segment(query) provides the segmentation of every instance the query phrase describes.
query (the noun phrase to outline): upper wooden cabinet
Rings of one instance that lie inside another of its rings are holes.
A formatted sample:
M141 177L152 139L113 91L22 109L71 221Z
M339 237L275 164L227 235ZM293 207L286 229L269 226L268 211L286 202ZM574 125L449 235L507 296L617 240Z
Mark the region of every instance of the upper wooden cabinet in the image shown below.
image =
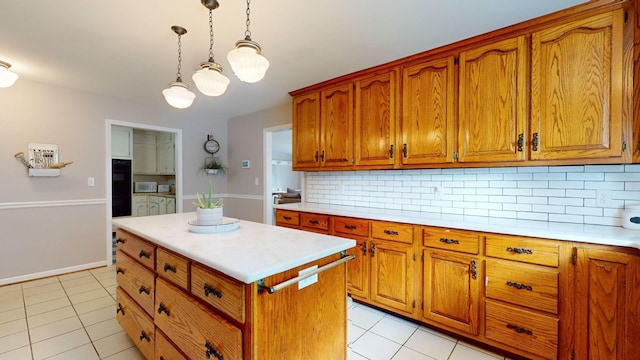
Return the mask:
M320 123L320 101L318 91L313 93L296 96L293 100L292 127L292 139L293 149L292 156L293 168L313 168L319 166Z
M402 74L402 118L401 122L402 134L402 146L401 153L403 165L439 163L453 162L454 142L455 72L454 57L450 56L443 59L429 61L404 68Z
M524 136L527 117L527 45L524 35L481 47L461 52L459 59L459 102L458 106L459 128L458 162L466 162L520 161L525 158Z
M355 110L355 166L384 166L389 169L395 164L399 152L396 145L397 123L397 81L398 73L396 68L381 74L370 76L356 81L355 86L356 93Z
M542 160L573 159L618 157L622 156L623 78L623 42L624 11L620 9L532 33L532 87L531 92L532 148L531 159Z

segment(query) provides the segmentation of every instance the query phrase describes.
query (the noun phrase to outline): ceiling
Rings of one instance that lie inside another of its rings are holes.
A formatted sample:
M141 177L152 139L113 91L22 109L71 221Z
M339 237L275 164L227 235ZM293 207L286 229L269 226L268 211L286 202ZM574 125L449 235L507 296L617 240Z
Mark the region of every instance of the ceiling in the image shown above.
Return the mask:
M87 0L3 0L0 15L0 59L11 63L22 79L128 100L148 105L168 107L160 92L176 77L177 55L177 36L169 29L173 25L181 25L189 31L182 38L182 77L196 94L194 105L184 111L208 117L227 118L243 115L290 102L289 91L446 44L584 2L577 0L397 0L390 1L346 0L305 1L297 0L252 0L251 5L251 38L260 44L271 65L264 79L256 84L242 83L234 77L225 56L244 35L246 2L241 0L220 0L220 7L213 12L215 60L222 65L231 82L226 93L217 98L206 97L198 92L190 77L200 63L207 60L209 47L208 10L197 0L161 0L156 3L134 0L91 1Z

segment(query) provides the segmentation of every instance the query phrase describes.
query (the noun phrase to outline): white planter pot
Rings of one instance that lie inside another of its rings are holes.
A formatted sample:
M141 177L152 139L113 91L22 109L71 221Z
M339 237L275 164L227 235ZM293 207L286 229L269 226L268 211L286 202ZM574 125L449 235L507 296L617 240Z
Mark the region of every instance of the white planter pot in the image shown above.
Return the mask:
M223 216L223 207L218 207L220 208L206 209L197 208L197 216L196 220L198 225L218 225L221 223Z

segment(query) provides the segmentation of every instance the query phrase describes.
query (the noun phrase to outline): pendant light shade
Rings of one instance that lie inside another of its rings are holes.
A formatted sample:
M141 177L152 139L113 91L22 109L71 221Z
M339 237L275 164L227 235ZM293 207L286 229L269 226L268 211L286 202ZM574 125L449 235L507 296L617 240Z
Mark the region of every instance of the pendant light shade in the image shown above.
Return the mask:
M178 36L178 61L176 81L169 84L169 88L163 90L162 93L167 103L171 106L180 109L188 108L192 104L195 97L195 93L191 92L186 84L182 82L180 70L181 70L181 36L187 33L187 30L179 26L172 26L171 28Z
M243 82L252 83L258 82L264 77L269 66L269 62L265 57L261 55L261 48L259 44L251 40L251 33L249 29L250 23L250 0L247 0L246 19L246 25L245 38L236 43L236 48L228 53L227 58L235 75Z
M4 88L12 86L18 78L19 76L8 69L12 66L10 64L3 61L0 61L0 88Z
M200 69L193 74L192 78L200 92L207 96L221 96L226 90L230 81L222 72L222 66L215 62L213 52L214 39L212 15L212 11L219 6L218 1L204 0L200 2L209 9L210 46L209 47L209 60L200 64Z
M261 55L261 50L260 46L249 38L250 39L241 40L236 43L236 48L228 53L227 58L235 75L243 82L252 83L258 82L264 77L269 66L269 62L265 57Z

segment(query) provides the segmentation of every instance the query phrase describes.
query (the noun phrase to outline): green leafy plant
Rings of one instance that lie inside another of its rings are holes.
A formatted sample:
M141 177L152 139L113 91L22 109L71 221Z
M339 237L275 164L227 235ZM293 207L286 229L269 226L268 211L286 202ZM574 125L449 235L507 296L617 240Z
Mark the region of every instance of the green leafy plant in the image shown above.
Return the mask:
M219 208L223 207L223 199L221 198L214 202L213 201L213 186L211 181L209 181L210 185L208 196L206 194L202 194L196 193L197 202L192 203L199 208L204 209L208 209Z
M227 170L227 168L222 161L222 160L216 157L211 157L213 158L208 158L206 159L202 168L205 172L212 173L219 175L225 175Z

